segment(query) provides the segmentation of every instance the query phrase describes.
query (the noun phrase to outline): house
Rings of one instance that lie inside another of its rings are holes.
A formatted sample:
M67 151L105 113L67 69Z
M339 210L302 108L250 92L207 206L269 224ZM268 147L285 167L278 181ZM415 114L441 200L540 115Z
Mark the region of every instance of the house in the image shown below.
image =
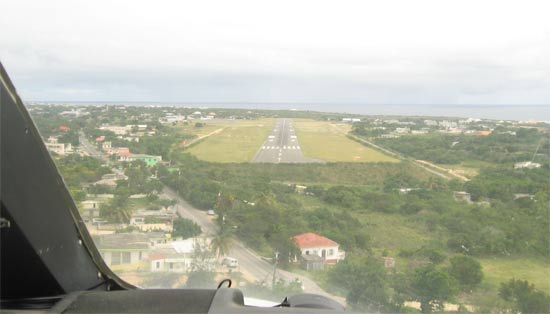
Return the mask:
M142 154L132 154L128 157L128 161L135 161L140 160L144 162L145 162L148 167L152 167L157 166L158 162L162 161L162 157L160 156L154 156Z
M55 137L49 137L47 141L45 143L46 148L51 152L55 153L62 156L72 152L72 147L70 143L64 144L66 143L59 143L57 138Z
M131 129L131 126L101 126L99 129L101 130L110 131L116 134L117 135L124 135L128 133Z
M468 203L472 203L471 196L471 194L464 191L455 191L453 194L454 199L457 201L463 201Z
M105 151L107 151L111 149L112 147L112 143L110 141L106 141L102 143L102 149Z
M150 211L144 210L140 210L132 215L130 219L130 225L134 226L143 231L147 231L160 230L166 232L172 232L173 228L173 222L176 217L175 213L168 213L163 210Z
M177 273L188 272L192 270L196 267L203 269L211 270L215 270L216 260L212 254L197 254L197 251L210 250L210 243L209 239L203 238L188 238L190 239L169 242L163 245L157 245L157 247L151 254L149 259L150 269L151 272L175 272ZM201 256L204 258L197 258L197 256Z
M58 128L59 131L65 132L70 131L70 127L69 127L65 125L60 125Z
M541 164L530 161L524 161L526 162L521 162L515 163L514 168L515 169L531 169L540 168L541 166Z
M111 173L107 174L103 174L101 178L105 180L127 180L128 178L127 176L122 173Z
M401 195L405 195L411 192L411 191L420 190L419 188L400 188L399 190L399 194Z
M399 127L395 129L395 133L400 134L405 134L410 133L410 128L406 127L400 128L402 127Z
M313 255L321 257L325 265L333 265L345 258L345 252L339 249L339 244L323 236L310 232L294 236L293 239L299 249L300 249L302 257L306 255L306 259L302 258L304 265L307 269L311 267L316 267L317 259L308 257L308 255Z
M46 147L49 151L62 156L66 154L65 148L65 144L61 143L45 143Z
M112 156L113 155L117 157L115 158L119 161L128 161L131 155L129 148L125 147L113 147L108 150L107 149L107 154Z
M99 218L100 214L100 204L104 202L100 200L93 200L90 199L83 201L80 203L81 207L82 217L91 221L94 218Z
M103 259L108 266L125 265L141 262L149 258L149 254L154 245L155 245L152 239L165 236L161 233L118 233L102 235L98 237L94 241Z
M513 199L515 200L524 198L528 198L534 201L535 195L526 193L515 193L517 194L513 194Z
M93 183L93 185L104 185L109 187L114 188L118 185L117 184L116 180L110 179L102 179Z
M295 192L299 194L305 194L307 187L308 186L302 185L295 185Z

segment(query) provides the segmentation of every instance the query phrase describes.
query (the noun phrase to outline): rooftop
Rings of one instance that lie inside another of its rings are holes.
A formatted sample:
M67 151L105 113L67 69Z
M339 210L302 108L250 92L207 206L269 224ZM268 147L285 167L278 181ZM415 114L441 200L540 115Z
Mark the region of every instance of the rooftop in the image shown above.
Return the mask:
M149 244L151 239L164 237L164 233L154 232L148 233L119 233L103 235L98 237L95 242L99 249L149 249Z
M309 232L311 233L306 233L294 236L293 238L298 247L301 248L315 247L324 246L338 246L338 243L323 236Z

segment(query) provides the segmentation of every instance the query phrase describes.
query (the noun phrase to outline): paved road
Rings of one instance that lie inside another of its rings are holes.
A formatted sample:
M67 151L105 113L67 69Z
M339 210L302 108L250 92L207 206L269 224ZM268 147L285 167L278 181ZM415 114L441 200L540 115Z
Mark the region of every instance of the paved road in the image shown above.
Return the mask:
M278 119L273 130L266 140L259 149L252 161L258 163L301 163L322 162L319 160L304 157L291 119Z
M108 164L109 160L107 156L96 148L93 144L90 143L83 132L81 131L79 134L79 139L80 149L84 151L89 155L95 158L99 159Z

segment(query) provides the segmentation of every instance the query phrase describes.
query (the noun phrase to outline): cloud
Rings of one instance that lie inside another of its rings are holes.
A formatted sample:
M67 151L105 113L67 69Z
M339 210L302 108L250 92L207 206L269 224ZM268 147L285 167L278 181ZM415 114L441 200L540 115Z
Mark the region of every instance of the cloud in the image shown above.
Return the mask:
M548 1L475 1L445 2L433 0L409 1L271 1L205 1L197 2L165 1L76 1L62 0L45 3L22 0L6 0L3 5L9 13L0 20L0 58L26 99L112 100L237 102L241 101L387 103L550 103L550 22L545 15L550 9Z

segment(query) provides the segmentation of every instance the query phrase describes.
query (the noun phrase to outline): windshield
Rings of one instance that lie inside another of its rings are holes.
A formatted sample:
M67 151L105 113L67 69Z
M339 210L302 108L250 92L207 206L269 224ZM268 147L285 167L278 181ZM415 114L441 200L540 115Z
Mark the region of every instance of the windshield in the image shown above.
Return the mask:
M226 277L253 302L271 305L297 293L320 293L358 312L550 312L550 79L550 37L549 6L543 2L477 2L443 3L439 1L338 2L270 2L244 1L196 4L137 2L89 3L62 1L47 5L8 1L6 6L15 13L0 20L0 58L16 84L106 264L124 280L141 288L215 288Z

